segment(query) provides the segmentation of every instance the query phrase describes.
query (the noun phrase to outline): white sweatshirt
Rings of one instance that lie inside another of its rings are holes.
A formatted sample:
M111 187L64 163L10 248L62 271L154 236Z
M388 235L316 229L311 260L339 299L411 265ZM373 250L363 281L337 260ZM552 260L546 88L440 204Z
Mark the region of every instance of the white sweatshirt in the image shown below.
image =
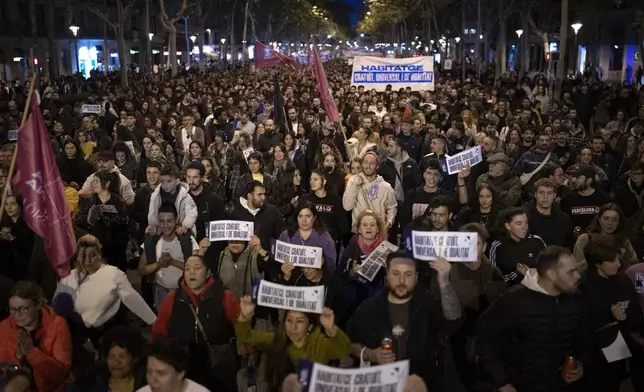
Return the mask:
M104 264L99 270L89 276L81 275L82 283L78 281L79 275L77 269L73 269L70 275L59 282L54 297L60 293L68 293L73 297L75 310L81 317L86 327L99 327L116 315L122 303L136 315L149 325L155 322L156 316L143 299L133 288L124 273L116 267Z

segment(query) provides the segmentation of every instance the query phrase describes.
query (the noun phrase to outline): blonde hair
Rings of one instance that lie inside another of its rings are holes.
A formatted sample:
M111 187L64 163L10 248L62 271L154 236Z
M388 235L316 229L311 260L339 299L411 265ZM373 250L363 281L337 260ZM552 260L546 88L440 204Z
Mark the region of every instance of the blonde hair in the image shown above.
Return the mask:
M386 231L386 227L383 219L380 218L374 211L370 210L365 210L358 215L356 222L356 227L359 234L359 228L363 219L366 217L373 217L376 221L378 228L378 234L385 233Z
M106 263L102 255L102 245L99 239L91 234L87 234L79 238L77 242L77 255L81 248L95 248L98 252L101 259L101 263ZM82 265L77 263L76 267L79 277L79 282L84 281L87 276L87 272ZM81 275L81 271L85 275L83 276Z

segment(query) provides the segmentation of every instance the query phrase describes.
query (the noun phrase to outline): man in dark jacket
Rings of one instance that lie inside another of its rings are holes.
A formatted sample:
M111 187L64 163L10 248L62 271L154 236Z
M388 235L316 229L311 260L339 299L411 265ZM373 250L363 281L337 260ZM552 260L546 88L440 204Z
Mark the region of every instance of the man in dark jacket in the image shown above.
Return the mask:
M266 193L264 185L256 179L246 185L245 194L237 200L233 200L234 207L229 216L230 220L248 221L254 223L254 232L259 238L263 249L272 249L271 240L279 237L283 230L285 230L285 223L278 208L272 204L266 203Z
M626 218L631 218L637 216L637 212L641 209L644 196L644 165L636 162L630 171L628 180L617 188L615 194L615 201L622 209Z
M258 148L259 152L261 152L265 159L271 156L273 148L278 144L281 143L283 137L282 134L277 132L274 121L272 119L268 119L265 125L266 129L264 133L259 136L258 141Z
M576 291L580 276L575 259L568 249L552 246L541 251L536 262L537 268L528 270L522 284L514 286L504 294L482 315L477 324L477 345L481 363L490 376L491 385L500 392L562 392L567 390L567 385L581 379L584 370L583 365L588 363L589 332L582 298ZM577 366L562 376L562 367L569 356L575 358Z
M195 203L198 212L196 224L195 224L197 233L196 238L197 242L201 241L205 236L205 228L208 222L227 219L224 206L224 200L213 192L209 184L203 182L203 178L205 173L205 167L199 162L192 162L187 166L186 173L186 180L190 189L189 192ZM208 250L204 256L208 265L214 270L218 270L218 262L219 256L226 246L225 242L217 241L212 243Z
M402 120L401 132L398 136L398 139L401 140L405 151L409 154L409 156L417 162L421 159L421 152L423 141L419 134L412 132L413 123L411 119L406 118Z
M44 240L39 236L35 236L34 247L29 267L28 280L37 284L42 287L47 300L50 304L56 290L59 277L54 270L46 253ZM79 227L73 226L75 238L77 240L88 233ZM71 268L75 268L76 254L74 254L69 260Z
M347 326L347 335L351 338L353 355L364 360L378 365L406 359L410 360L410 374L416 374L424 380L430 390L435 390L442 368L440 364L442 357L439 334L451 334L456 332L462 323L461 305L454 289L449 280L451 265L443 258L429 263L431 268L436 272L440 295L440 301L430 295L428 290L416 286L416 261L402 252L393 252L387 258L387 289L363 302L357 309ZM382 349L381 344L383 339L390 339L392 343L392 350Z

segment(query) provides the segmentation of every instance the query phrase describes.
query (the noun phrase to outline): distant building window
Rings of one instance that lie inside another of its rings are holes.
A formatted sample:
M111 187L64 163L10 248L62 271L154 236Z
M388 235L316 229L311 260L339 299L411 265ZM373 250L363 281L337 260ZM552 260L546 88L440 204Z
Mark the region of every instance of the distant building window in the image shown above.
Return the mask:
M477 30L476 32L476 29L470 29L469 32L470 30L470 34L476 34Z
M469 29L464 29L464 33L466 36L469 32Z

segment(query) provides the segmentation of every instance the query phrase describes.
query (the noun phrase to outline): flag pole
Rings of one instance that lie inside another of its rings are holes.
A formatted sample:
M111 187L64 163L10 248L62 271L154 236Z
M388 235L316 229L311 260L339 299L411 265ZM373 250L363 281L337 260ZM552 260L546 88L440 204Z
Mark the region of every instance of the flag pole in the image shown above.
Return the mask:
M5 188L3 191L0 206L0 220L2 219L5 209L6 200L10 191L13 175L14 175L17 158L17 145L20 140L16 140L16 144L12 156L10 167L7 176ZM29 88L27 100L23 111L20 129L21 129L26 121L29 111L34 90L36 84L37 74L35 71L33 47L30 50L30 65L32 73L32 77Z

